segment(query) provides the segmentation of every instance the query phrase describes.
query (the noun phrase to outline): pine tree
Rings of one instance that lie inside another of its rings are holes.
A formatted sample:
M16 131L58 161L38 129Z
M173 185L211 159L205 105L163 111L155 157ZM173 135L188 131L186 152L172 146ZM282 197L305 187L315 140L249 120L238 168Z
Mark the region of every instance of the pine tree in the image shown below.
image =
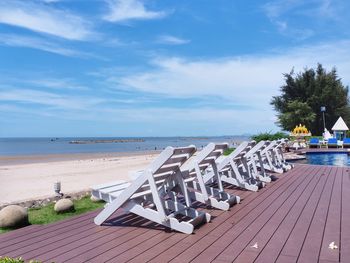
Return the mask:
M277 124L286 131L292 130L296 125L303 124L315 135L321 135L323 131L323 125L322 114L320 108L325 105L326 109L325 115L326 121L326 128L330 130L340 115L342 116L345 122L350 124L350 109L348 95L348 86L344 86L338 76L335 67L329 73L323 68L321 64L318 64L317 69L306 69L302 72L295 74L293 69L290 73L284 73L285 83L280 89L282 94L279 96L274 96L271 101L271 104L277 112L278 119Z

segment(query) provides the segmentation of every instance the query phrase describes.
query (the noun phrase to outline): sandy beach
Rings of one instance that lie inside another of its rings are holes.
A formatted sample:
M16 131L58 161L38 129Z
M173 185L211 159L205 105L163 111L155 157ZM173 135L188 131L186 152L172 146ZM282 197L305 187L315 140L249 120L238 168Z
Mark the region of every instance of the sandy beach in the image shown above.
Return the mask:
M53 185L55 181L60 181L62 185L62 193L72 193L87 190L93 185L104 183L117 180L130 180L129 175L134 172L144 168L159 154L155 152L141 153L119 153L115 154L111 153L101 154L79 154L32 156L0 157L0 206L5 204L54 196Z

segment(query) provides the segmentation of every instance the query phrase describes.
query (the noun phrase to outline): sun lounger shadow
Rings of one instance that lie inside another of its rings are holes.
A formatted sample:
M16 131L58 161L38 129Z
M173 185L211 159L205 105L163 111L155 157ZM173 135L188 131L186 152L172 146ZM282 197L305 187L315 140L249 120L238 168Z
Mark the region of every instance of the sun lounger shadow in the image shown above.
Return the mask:
M124 215L120 215L116 217L109 219L101 225L104 225L102 226L115 227L124 227L143 228L152 230L156 230L169 233L176 232L176 231L163 225L157 223L147 219L141 216L131 213L125 213ZM180 215L177 215L177 219L180 221L187 220L190 218L186 218ZM195 226L194 229L198 229L201 225L205 223L206 222L202 222L202 223ZM211 218L215 218L217 217L213 217Z
M132 227L143 228L162 231L165 232L171 232L173 231L169 228L162 225L149 220L141 216L131 213L125 213L127 214L116 216L118 217L113 217L102 224L103 226L116 227Z

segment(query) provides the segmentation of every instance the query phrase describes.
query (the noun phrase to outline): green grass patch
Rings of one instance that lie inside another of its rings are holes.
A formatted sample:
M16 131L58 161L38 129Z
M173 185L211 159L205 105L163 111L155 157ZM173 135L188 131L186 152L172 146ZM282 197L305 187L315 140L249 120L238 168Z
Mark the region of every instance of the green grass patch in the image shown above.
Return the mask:
M223 154L224 155L226 156L232 153L235 149L236 148L229 148L225 150Z
M8 228L0 228L0 234L8 232L14 229Z
M47 224L62 220L70 217L78 215L101 208L105 205L103 201L99 202L91 202L89 195L81 199L72 201L74 202L75 211L57 214L54 210L54 203L51 203L45 206L38 208L32 208L28 210L28 216L30 224ZM5 228L0 228L0 233L4 233L13 230L8 228L4 229Z
M33 208L29 209L28 213L29 219L30 224L47 224L62 220L73 216L82 214L86 212L95 210L104 206L104 202L92 202L88 196L78 200L74 200L75 211L57 214L54 210L54 202L48 205L40 208Z

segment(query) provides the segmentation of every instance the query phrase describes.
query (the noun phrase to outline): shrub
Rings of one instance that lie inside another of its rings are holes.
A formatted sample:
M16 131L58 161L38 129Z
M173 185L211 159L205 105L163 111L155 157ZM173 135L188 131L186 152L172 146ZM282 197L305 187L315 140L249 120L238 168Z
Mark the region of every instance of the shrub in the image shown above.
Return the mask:
M236 148L229 148L225 150L223 154L224 155L226 156L232 153L235 149Z
M17 258L3 257L0 256L0 263L25 263L25 261L20 257ZM41 263L40 261L34 260L30 260L29 263Z
M260 133L251 137L251 139L256 141L257 142L264 140L270 140L270 141L284 138L288 138L289 136L288 134L281 132L277 132L273 134L274 133L268 132L264 132L266 133Z

